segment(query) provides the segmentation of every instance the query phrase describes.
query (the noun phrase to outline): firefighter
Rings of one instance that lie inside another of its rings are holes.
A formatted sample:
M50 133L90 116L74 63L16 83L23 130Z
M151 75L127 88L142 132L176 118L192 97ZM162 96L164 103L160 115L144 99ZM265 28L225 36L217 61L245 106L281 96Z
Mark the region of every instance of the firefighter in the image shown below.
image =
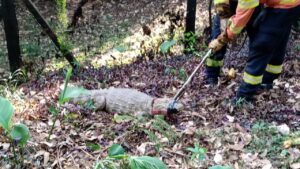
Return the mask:
M211 39L216 39L221 33L221 19L227 19L233 15L235 14L235 12L237 5L237 0L218 0L218 2L215 1L216 14L213 18L213 21ZM221 50L214 53L211 57L206 60L206 73L205 71L206 77L206 83L212 86L214 86L218 83L218 79L220 72L222 65L223 67L223 62L226 52L227 45L224 45Z
M243 79L238 90L236 98L233 100L238 101L242 100L247 101L252 101L254 96L259 88L262 86L267 89L271 89L273 85L273 81L278 78L282 71L283 63L287 44L291 30L292 25L300 15L300 0L238 0L238 6L237 4L236 14L230 17L228 26L225 31L221 33L218 37L209 44L209 48L213 50L215 53L221 50L227 43L231 41L245 28L246 28L249 38L249 55L243 75ZM218 4L219 0L215 0L215 3ZM264 9L258 7L262 5Z

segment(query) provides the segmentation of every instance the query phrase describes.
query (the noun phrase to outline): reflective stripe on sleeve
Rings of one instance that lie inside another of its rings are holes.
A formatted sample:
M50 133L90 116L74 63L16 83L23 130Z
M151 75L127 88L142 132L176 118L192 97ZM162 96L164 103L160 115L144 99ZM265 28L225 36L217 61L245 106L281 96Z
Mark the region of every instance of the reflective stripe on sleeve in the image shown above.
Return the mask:
M252 85L257 85L262 83L263 75L257 76L251 75L246 72L244 72L244 76L243 78L244 82Z
M214 3L215 5L225 3L225 4L229 4L229 0L214 0Z
M293 4L297 1L295 0L280 0L279 4L285 5L292 4Z
M223 60L219 61L220 60L216 60L209 58L206 60L206 65L210 67L219 67L223 66L224 62Z
M254 8L258 6L259 6L259 0L239 0L238 3L238 7L240 8L247 9Z
M244 27L239 27L235 25L234 24L230 18L229 20L229 31L236 35L237 34L241 33L241 31L242 31Z
M266 71L273 74L280 74L282 72L283 66L281 65L274 65L268 64L266 68Z

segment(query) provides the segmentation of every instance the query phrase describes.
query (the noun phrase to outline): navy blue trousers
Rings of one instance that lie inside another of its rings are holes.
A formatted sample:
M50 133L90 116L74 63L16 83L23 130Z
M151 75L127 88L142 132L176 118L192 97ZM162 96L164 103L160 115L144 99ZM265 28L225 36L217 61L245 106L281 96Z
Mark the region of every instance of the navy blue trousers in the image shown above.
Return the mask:
M221 20L219 16L217 15L213 17L212 33L211 38L212 40L217 38L221 33ZM218 78L219 74L220 74L220 70L222 66L223 65L210 65L206 64L206 73L205 71L206 77L211 78ZM222 62L224 58L226 53L227 45L225 45L221 50L213 54L213 55L209 58L218 62Z
M223 62L223 60L225 56L227 47L227 45L226 45L219 51L213 54L210 58L211 60L216 61L217 65L211 64L206 64L206 77L211 78L218 78L222 64L219 63ZM221 33L221 18L217 15L216 14L213 18L212 33L210 39L213 40L217 38ZM230 2L230 9L233 15L235 13L237 5L237 2L231 1Z
M272 84L275 79L279 77L284 59L287 44L290 34L292 24L295 22L300 15L300 6L290 9L283 9L265 8L258 16L258 18L252 19L257 22L246 28L249 38L249 57L244 71L245 71L243 82L242 82L238 91L237 96L251 99L253 95L255 95L258 88L261 83ZM250 75L250 79L254 78L255 83L249 82L248 75ZM257 79L262 78L261 81Z
M249 38L249 55L245 69L244 78L236 96L251 99L253 95L255 95L258 88L261 83L272 84L275 79L279 77L286 52L286 48L290 33L292 24L297 21L300 15L300 6L290 9L283 9L265 8L257 7L249 22L246 27ZM220 71L220 67L216 66L206 66L206 76L215 78L219 76ZM214 20L212 35L212 39L215 39L221 33L220 24L220 19L217 15ZM221 50L214 54L211 58L218 61L223 60L226 53L226 45Z

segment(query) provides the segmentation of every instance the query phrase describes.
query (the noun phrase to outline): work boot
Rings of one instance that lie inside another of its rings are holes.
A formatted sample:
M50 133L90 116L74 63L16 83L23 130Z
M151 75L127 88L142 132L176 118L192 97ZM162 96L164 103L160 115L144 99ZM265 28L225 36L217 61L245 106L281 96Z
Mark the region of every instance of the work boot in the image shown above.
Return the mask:
M260 89L263 90L269 90L273 89L273 84L269 83L263 83L260 85Z

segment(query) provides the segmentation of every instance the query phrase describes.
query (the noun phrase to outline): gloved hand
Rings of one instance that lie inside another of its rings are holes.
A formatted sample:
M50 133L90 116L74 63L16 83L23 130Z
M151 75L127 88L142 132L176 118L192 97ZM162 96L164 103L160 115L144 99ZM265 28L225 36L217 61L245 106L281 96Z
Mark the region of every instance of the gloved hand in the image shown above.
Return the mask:
M226 18L230 18L233 14L230 8L230 5L226 3L220 3L215 5L216 12L220 17L220 18L224 19Z
M222 47L224 47L230 40L227 36L225 32L223 32L216 38L218 39L213 39L215 40L211 41L208 47L214 51L212 52L216 52L222 49Z

